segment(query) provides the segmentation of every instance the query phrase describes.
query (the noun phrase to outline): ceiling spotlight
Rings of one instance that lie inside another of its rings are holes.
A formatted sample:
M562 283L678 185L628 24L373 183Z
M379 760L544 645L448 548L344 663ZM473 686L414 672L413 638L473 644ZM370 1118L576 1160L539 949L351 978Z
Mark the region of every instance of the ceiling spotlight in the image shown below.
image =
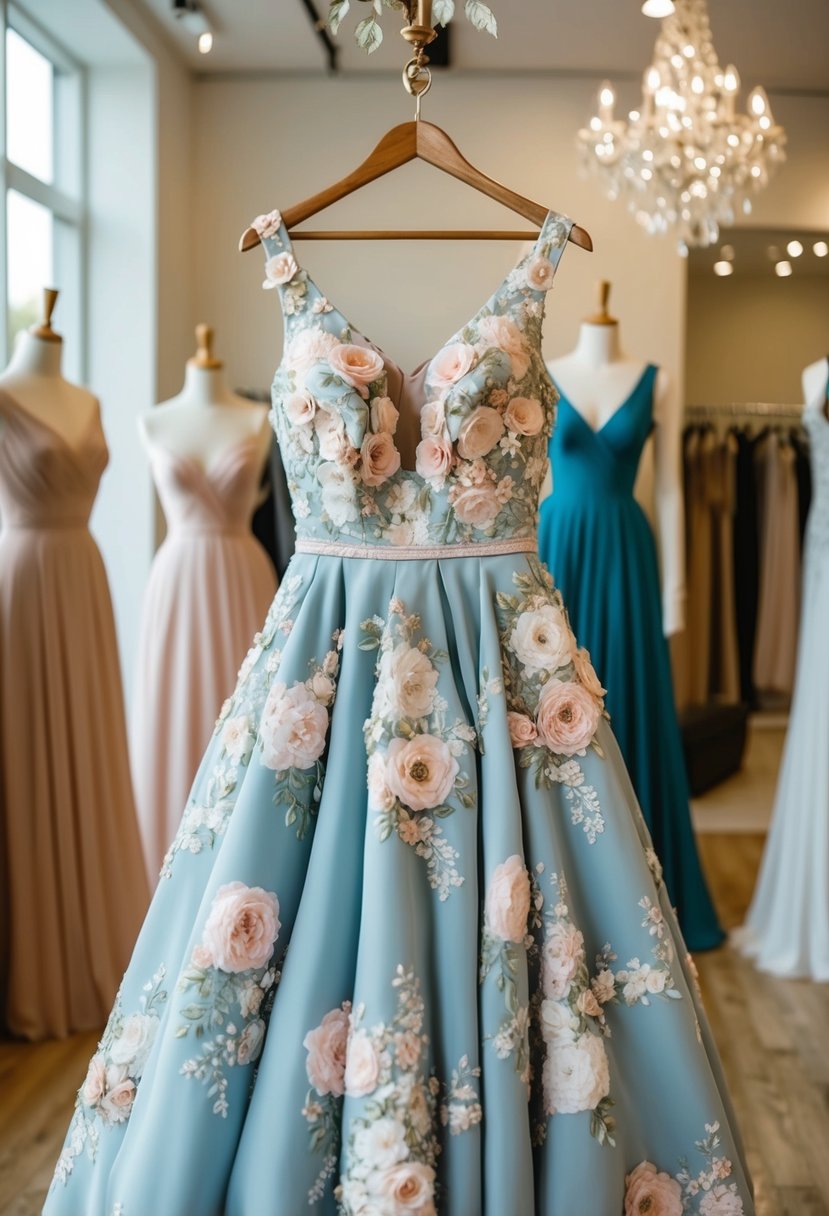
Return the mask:
M801 242L795 239L788 242L786 249L788 254L792 257L798 257L802 255L803 251L803 246Z
M770 261L775 262L779 260L781 252L778 246L774 245L767 246L767 255Z
M664 18L675 12L675 6L673 0L644 0L641 10L643 14L649 17L660 19Z
M793 274L791 263L787 260L780 260L775 265L775 272L778 277L789 277Z
M213 47L213 34L210 23L198 0L173 0L173 14L181 23L184 27L196 37L198 49L201 54L209 54Z
M814 255L821 258L826 257L829 252L829 244L825 241L821 240L815 242L813 245L813 251Z
M733 246L729 244L721 246L720 253L720 257L725 260L731 262L735 261L735 250Z
M715 274L721 277L726 277L732 275L734 270L733 262L726 260L720 260L714 263L713 268Z

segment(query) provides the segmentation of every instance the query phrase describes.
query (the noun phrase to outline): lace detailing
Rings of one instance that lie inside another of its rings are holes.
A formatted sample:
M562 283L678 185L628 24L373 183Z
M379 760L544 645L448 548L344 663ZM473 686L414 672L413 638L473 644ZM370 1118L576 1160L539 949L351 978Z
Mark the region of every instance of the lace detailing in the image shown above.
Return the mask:
M395 561L445 559L494 556L514 553L537 552L537 540L534 536L526 538L509 538L472 544L439 545L431 546L401 546L380 549L371 545L349 545L344 543L320 541L308 538L297 540L295 552L347 558L369 558Z

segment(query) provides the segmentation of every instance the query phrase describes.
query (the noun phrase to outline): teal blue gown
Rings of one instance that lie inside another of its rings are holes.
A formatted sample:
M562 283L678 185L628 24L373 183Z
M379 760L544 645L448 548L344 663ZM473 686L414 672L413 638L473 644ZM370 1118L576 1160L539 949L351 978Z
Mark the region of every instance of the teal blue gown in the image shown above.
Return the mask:
M649 365L625 402L597 432L561 393L556 427L550 442L554 491L540 506L539 552L561 591L580 643L587 649L604 688L613 729L663 869L664 879L690 950L715 948L724 938L703 875L690 818L689 792L674 697L668 648L664 638L657 557L651 526L632 493L642 452L653 425L653 397L657 368Z
M556 396L540 355L544 300L571 224L551 213L535 245L471 321L423 368L407 375L336 310L296 262L279 214L256 219L267 255L265 286L278 288L285 318L284 354L273 386L273 413L297 520L297 551L218 720L105 1032L82 1085L44 1210L47 1216L301 1216L620 1216L623 1210L752 1215L751 1187L723 1076L687 953L589 661L571 633L560 594L537 558L536 517ZM398 412L421 416L415 469L400 467Z

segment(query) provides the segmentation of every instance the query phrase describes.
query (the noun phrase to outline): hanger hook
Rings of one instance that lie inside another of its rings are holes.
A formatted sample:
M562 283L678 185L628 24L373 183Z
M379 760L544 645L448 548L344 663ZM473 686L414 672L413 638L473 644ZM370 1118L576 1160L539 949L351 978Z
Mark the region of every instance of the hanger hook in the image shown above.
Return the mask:
M422 49L418 48L418 54L407 63L402 73L403 83L406 91L416 99L415 121L420 120L421 99L430 90L432 83L432 75L427 63L423 62Z

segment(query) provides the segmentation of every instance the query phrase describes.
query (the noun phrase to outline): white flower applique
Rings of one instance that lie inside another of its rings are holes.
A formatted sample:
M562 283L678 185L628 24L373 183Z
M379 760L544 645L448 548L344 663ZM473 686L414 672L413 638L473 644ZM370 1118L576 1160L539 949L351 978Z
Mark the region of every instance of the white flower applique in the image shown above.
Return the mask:
M336 630L332 638L332 649L327 652L321 664L312 659L308 679L288 685L278 681L271 684L259 723L259 747L261 763L276 773L273 805L283 812L286 826L296 826L297 838L303 839L321 801L325 770L322 758L327 742L331 714L335 698L344 631Z
M67 1183L78 1157L85 1153L92 1162L96 1161L102 1131L124 1125L129 1119L140 1082L161 1025L161 1016L168 994L165 985L167 967L162 964L143 987L138 1009L125 1015L119 991L97 1051L90 1061L85 1080L76 1098L75 1109L66 1143L57 1162L53 1182Z
M541 984L533 1000L532 1012L534 1039L541 1062L543 1117L535 1126L535 1139L540 1143L546 1136L546 1119L552 1116L590 1111L590 1132L600 1143L614 1146L615 1120L611 1114L609 1062L603 1041L607 1028L602 1022L600 1003L591 986L583 935L571 918L566 880L562 874L551 873L549 879L554 898L549 904L545 902L539 881L545 868L536 866L533 903L535 924L544 927L540 955Z
M560 593L554 589L551 577L537 560L529 558L527 572L514 572L513 581L519 594L497 593L496 604L498 611L510 734L520 767L532 771L537 787L561 784L574 826L581 825L591 845L604 832L605 823L597 792L585 779L580 760L589 750L603 756L596 733L604 712L603 690L585 650L578 648L568 622Z
M481 951L480 980L482 985L494 971L496 986L503 995L507 1014L492 1041L496 1056L501 1060L515 1056L515 1069L524 1083L529 1085L530 1076L529 1027L529 1006L521 1003L519 993L519 974L521 963L526 957L526 948L532 940L528 930L531 901L531 881L523 861L518 855L512 855L495 868L488 884L485 901Z
M471 809L475 801L469 776L460 765L478 740L475 728L459 718L452 722L447 719L448 704L439 689L440 667L449 657L422 635L420 616L409 614L403 602L391 600L387 622L378 616L362 622L361 650L378 650L377 679L371 715L364 728L368 760L367 781L370 807L377 812L374 825L381 842L395 835L425 861L429 883L443 901L464 882L457 865L459 854L446 838L439 822L453 815L456 805Z
M639 1163L626 1177L625 1213L652 1211L671 1216L744 1216L745 1207L736 1183L732 1180L733 1166L731 1161L720 1153L719 1123L705 1124L705 1136L695 1143L695 1148L705 1161L705 1166L694 1174L687 1159L680 1160L680 1171L673 1177L648 1160Z
M653 902L649 896L643 896L638 903L644 914L641 926L654 941L651 952L653 962L641 962L638 956L631 958L624 968L613 970L613 964L618 958L608 943L596 958L597 973L592 982L593 991L603 1007L613 1002L620 1002L628 1006L639 1005L648 1006L655 997L664 1000L680 1000L682 994L677 988L672 972L674 952L670 934L659 905Z
M268 1015L281 974L272 962L281 927L277 894L236 881L222 886L215 894L198 943L178 981L178 992L192 994L191 1001L180 1008L176 1038L192 1037L203 1043L200 1055L186 1060L180 1070L183 1077L203 1082L213 1100L212 1113L226 1118L229 1110L227 1069L252 1065L259 1057L264 1041Z
M360 1216L370 1210L429 1213L434 1211L437 1160L441 1148L437 1125L447 1127L451 1135L460 1135L481 1124L482 1110L476 1084L481 1069L472 1066L464 1054L445 1086L427 1068L429 1037L424 1031L425 1007L415 972L399 965L392 982L397 994L397 1006L392 1021L365 1026L365 1008L358 1004L351 1013L342 1084L346 1095L366 1100L359 1115L350 1121L346 1149L346 1169L334 1192L344 1216Z

